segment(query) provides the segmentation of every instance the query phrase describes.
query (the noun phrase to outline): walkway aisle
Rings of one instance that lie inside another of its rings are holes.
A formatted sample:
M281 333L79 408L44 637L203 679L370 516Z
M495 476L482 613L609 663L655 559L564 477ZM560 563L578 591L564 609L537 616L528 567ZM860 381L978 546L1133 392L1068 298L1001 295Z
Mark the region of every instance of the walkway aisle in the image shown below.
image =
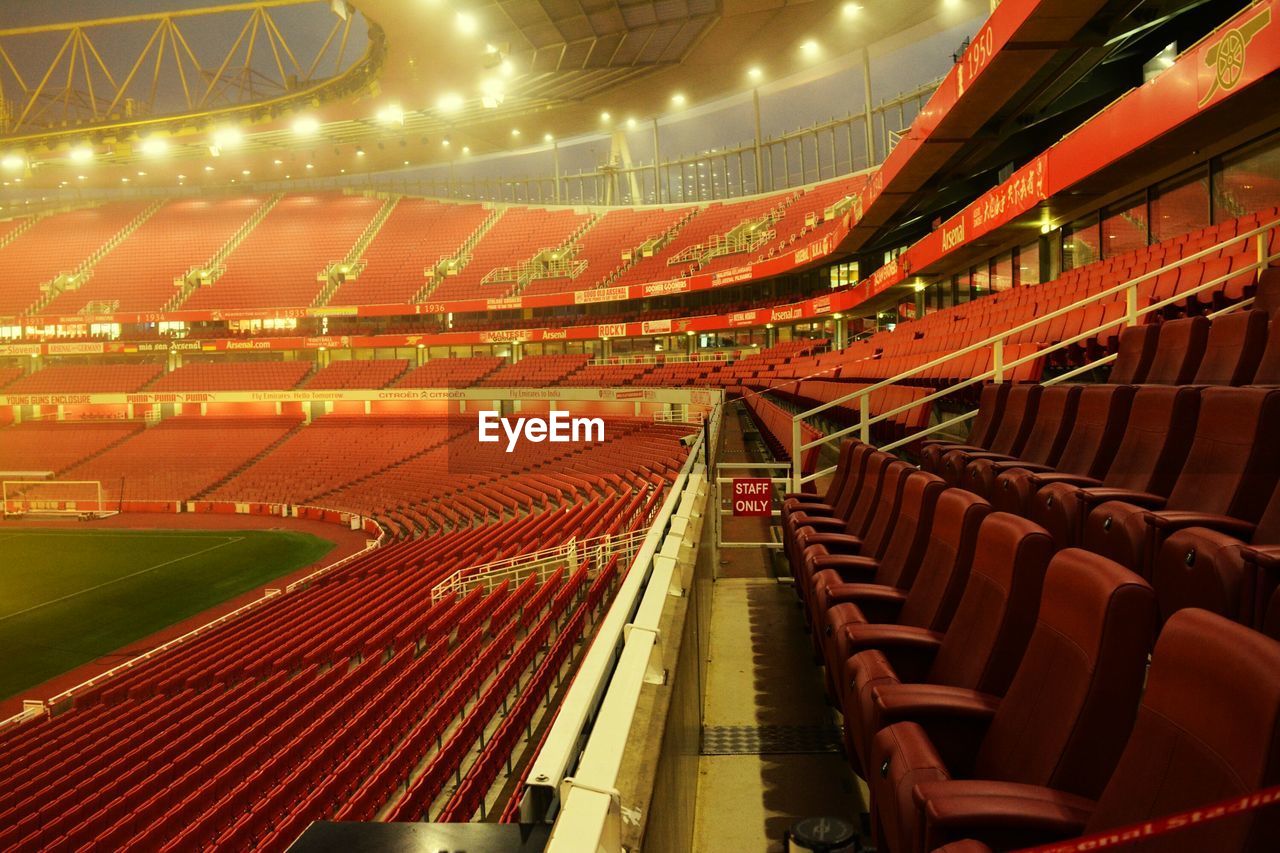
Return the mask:
M714 587L694 848L699 852L782 850L783 833L798 816L831 815L853 820L865 807L865 787L848 768L841 753L837 715L825 701L820 667L813 663L800 609L791 586L775 581L765 550L723 551L722 577ZM726 417L724 448L744 448L738 422ZM746 460L746 455L730 454L721 459Z

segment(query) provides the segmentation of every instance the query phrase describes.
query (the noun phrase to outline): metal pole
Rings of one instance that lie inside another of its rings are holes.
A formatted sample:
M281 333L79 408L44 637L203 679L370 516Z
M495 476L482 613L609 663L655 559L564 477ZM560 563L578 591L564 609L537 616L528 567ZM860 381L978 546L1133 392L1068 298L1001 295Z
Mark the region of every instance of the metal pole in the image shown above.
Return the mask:
M660 204L663 201L659 167L660 158L658 122L656 116L652 121L653 156L655 181L655 201Z
M553 159L555 188L554 197L557 204L561 203L561 193L560 162L558 150L558 140L552 138L553 152Z
M869 52L869 48L865 47L862 52L864 85L864 102L865 132L867 159L867 167L873 166L875 157L872 112L872 95L871 66Z
M753 88L752 94L754 117L754 149L757 192L761 191L759 187L761 180L762 168L761 135L761 114L758 88Z

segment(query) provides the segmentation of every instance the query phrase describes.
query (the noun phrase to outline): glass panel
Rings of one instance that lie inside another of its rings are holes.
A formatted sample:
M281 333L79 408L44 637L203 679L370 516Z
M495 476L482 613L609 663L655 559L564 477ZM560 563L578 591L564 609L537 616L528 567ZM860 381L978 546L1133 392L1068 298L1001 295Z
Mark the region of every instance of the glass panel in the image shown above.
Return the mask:
M1104 254L1109 258L1135 251L1148 245L1148 227L1145 197L1140 196L1129 199L1108 209L1104 217L1101 230Z
M1214 222L1220 222L1280 205L1280 137L1274 136L1221 159L1220 170L1214 176Z
M1096 214L1070 224L1063 231L1063 270L1071 269L1093 263L1100 259L1099 223Z
M1207 169L1201 168L1190 174L1182 175L1157 185L1152 189L1150 226L1153 242L1161 242L1209 226L1209 182Z
M1017 256L1016 280L1019 286L1035 285L1040 283L1040 241L1036 240L1019 248Z

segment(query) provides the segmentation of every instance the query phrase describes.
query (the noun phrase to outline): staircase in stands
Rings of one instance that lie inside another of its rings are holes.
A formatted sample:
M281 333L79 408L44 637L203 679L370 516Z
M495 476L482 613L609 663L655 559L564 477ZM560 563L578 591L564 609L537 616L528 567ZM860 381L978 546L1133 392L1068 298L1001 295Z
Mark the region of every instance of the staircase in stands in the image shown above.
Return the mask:
M657 253L665 246L673 240L680 231L698 212L700 208L692 206L677 222L659 236L645 241L631 250L629 259L611 273L608 277L597 282L593 287L607 287L642 260Z
M305 419L299 421L290 429L260 452L229 472L221 478L193 496L191 500L200 500L213 493L220 487L229 482L249 468L271 454L305 427L308 423Z
M455 272L464 268L470 259L472 251L477 244L497 223L506 209L497 207L460 247L456 255L449 258L443 258L431 269L423 272L431 277L414 296L412 301L417 304L428 298L445 276L444 270L448 265Z
M25 218L22 222L0 238L0 250L6 246L25 233L39 221L45 214L36 214Z
M175 281L178 291L161 310L168 311L176 310L198 287L212 285L225 271L225 260L243 241L262 220L284 197L285 193L276 193L267 199L205 264L191 269L182 279Z
M326 306L341 284L357 277L364 268L363 254L378 234L400 200L401 196L390 196L368 224L364 231L341 262L329 264L319 275L327 281L313 302L311 307Z
M149 205L73 270L59 275L52 280L41 285L42 297L29 309L29 313L37 314L47 306L65 290L77 288L92 275L93 267L105 256L129 236L166 203L163 198Z
M600 213L591 213L586 221L555 249L541 251L515 269L519 272L514 278L515 286L508 295L518 297L532 281L550 278L562 278L575 279L586 270L586 261L577 260L577 244L587 231L603 218Z

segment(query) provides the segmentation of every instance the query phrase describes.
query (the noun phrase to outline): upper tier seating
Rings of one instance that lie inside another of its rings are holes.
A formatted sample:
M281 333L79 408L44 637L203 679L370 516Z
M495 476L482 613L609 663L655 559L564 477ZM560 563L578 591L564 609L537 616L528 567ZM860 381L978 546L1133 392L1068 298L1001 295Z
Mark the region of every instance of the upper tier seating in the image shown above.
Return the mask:
M24 376L26 372L20 367L0 367L0 389L3 389L11 383Z
M504 358L480 356L465 358L446 358L434 359L405 373L396 383L396 387L411 388L456 388L471 387L504 365Z
M587 364L565 377L559 384L570 387L611 387L638 384L638 380L654 369L657 364L641 363L630 364Z
M4 390L9 394L82 393L123 393L140 391L164 371L163 363L135 363L131 364L96 364L52 365L32 373L8 385Z
M282 390L298 387L311 370L311 363L303 361L262 361L258 362L218 362L190 363L160 377L149 389L155 391L225 391Z
M92 303L120 312L160 311L178 293L174 283L194 267L207 263L266 200L262 196L245 196L219 200L181 199L167 202L116 248L95 265L91 277L76 290L64 292L45 308L50 313L70 313Z
M522 292L522 296L610 286L614 278L629 262L623 260L623 252L636 252L644 242L661 236L681 222L690 212L688 208L660 209L619 208L609 210L574 243L576 250L574 262L586 261L586 266L576 278L558 278L534 280Z
M389 386L409 368L409 360L399 359L387 359L385 360L353 360L333 361L325 367L317 371L304 385L310 389L377 389Z
M72 272L95 252L102 248L133 220L145 211L148 203L143 201L124 201L48 216L38 221L0 250L0 316L21 314L34 307L43 295L39 286L51 281L60 274Z
M444 278L428 294L431 300L450 300L503 297L509 294L517 284L514 280L491 282L482 286L482 282L492 271L506 267L514 268L529 260L540 250L560 247L590 220L590 216L567 209L544 209L509 207L504 210L497 221L472 249L469 259L457 275Z
M264 217L225 260L226 272L210 285L197 289L180 307L186 310L236 309L311 306L323 287L322 273L327 265L344 259L384 203L379 199L321 193L313 195L286 195Z
M498 387L545 387L561 384L566 377L585 366L591 357L586 355L543 355L524 357L517 363L504 366L495 372L480 380L477 384L481 386Z
M365 266L356 279L341 284L328 303L336 305L407 303L427 284L426 271L433 269L440 260L456 255L460 247L483 223L491 211L480 204L461 204L414 198L401 198L362 256Z

